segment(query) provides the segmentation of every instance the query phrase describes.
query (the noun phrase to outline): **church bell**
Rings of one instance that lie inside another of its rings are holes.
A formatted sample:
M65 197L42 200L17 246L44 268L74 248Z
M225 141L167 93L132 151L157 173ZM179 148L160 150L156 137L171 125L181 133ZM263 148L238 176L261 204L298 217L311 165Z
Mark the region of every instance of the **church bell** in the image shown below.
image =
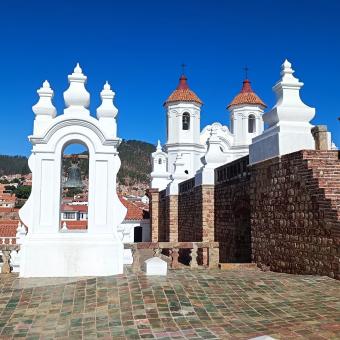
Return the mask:
M79 163L77 162L72 162L70 167L68 168L67 173L67 179L63 186L66 188L79 188L83 187L83 184L81 178L81 171L79 167Z

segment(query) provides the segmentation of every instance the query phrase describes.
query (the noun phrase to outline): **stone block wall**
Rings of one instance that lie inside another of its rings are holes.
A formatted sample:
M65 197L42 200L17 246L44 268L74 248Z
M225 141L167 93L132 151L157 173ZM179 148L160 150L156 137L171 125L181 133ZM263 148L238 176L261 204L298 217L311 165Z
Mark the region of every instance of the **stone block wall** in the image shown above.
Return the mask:
M338 151L300 151L253 165L251 169L251 182L250 186L252 242L253 261L274 271L301 274L312 274L325 275L340 279L340 164Z
M218 183L215 187L215 241L220 242L220 262L243 263L251 262L251 237L250 214L250 195L249 191L250 185L250 180L248 176L247 178L233 180L229 182Z
M239 263L244 263L251 262L251 236L250 213L250 177L248 165L249 160L248 156L242 158L215 169L215 186L214 191L215 201L214 205L215 225L215 241L220 242L220 262Z
M255 262L259 265L274 271L301 274L312 274L325 275L340 279L340 163L338 151L304 150L249 166L247 156L215 169L215 186L194 186L193 179L180 183L179 196L166 196L164 191L159 193L158 214L158 241L216 241L220 243L220 262Z

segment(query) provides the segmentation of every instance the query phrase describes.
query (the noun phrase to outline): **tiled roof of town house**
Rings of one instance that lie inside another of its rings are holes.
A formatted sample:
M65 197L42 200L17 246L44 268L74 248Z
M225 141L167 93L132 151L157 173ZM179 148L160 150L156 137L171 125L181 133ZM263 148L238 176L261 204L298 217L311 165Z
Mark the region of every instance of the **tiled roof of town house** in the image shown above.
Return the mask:
M127 214L125 218L125 220L139 220L148 219L149 217L149 212L143 207L139 206L133 202L127 200L120 196L119 195L120 200L122 203L127 209Z
M72 211L79 212L87 212L88 210L88 206L86 205L73 205L63 204L61 208L62 213L63 212L67 211L68 212Z
M61 223L62 226L65 221L67 229L74 230L80 230L87 229L87 220L62 220Z
M179 83L175 91L172 92L172 93L165 102L164 105L174 102L194 102L199 104L202 105L203 103L197 95L190 89L188 85L186 76L182 75L179 80Z
M124 220L140 220L149 218L148 205L141 202L133 202L126 199L120 196L119 195L120 200L127 209L127 214ZM72 211L79 212L88 212L88 205L73 205L63 204L61 210L63 212L68 212ZM81 221L76 221L68 220L64 222L66 222L68 228L70 224L70 230L78 227L85 222ZM77 224L77 222L82 222L80 223Z
M15 238L16 236L18 225L18 220L0 220L0 238L6 237L11 237ZM12 243L15 243L15 241L13 238Z
M18 213L19 209L18 208L6 207L0 207L0 212L7 213L12 212L14 212Z
M248 104L255 105L259 105L265 108L267 107L264 102L260 99L252 89L251 86L251 82L247 79L243 81L243 85L241 90L239 94L235 96L231 103L227 106L228 110L231 106L238 105Z

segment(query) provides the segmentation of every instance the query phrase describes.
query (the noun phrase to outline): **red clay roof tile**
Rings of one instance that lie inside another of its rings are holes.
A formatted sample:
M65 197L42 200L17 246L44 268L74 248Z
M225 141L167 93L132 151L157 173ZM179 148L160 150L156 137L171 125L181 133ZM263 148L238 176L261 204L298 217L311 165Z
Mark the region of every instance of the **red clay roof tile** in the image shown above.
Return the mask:
M228 110L231 106L238 105L248 104L255 105L259 105L263 107L263 108L267 108L264 102L260 99L252 89L250 84L251 84L249 80L247 79L243 81L243 85L241 90L239 94L235 96L231 103L227 106Z
M172 93L167 99L164 104L165 105L174 102L182 101L183 102L194 102L199 104L202 105L203 103L200 99L189 87L187 82L187 78L183 75L179 78L179 83L175 91L172 92Z

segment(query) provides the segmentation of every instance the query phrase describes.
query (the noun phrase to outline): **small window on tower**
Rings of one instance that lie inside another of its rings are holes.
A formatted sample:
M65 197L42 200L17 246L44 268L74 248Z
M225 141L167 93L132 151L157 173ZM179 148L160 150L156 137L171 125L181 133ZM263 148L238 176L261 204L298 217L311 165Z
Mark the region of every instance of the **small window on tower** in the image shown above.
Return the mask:
M183 113L182 118L182 129L185 130L189 130L190 128L190 114L188 112L184 112L186 113Z
M256 132L256 125L255 116L252 114L250 114L248 118L248 133L252 133Z
M158 164L162 164L162 159L160 157L158 160Z

